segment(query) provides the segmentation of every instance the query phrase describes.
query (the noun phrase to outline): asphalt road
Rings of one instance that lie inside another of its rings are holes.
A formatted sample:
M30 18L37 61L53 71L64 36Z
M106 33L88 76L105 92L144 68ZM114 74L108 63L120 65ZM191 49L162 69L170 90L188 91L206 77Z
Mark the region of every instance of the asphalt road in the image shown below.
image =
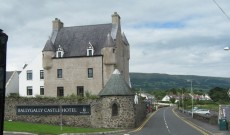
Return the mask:
M168 108L163 108L157 111L146 124L144 127L138 129L134 132L128 133L131 135L203 135L203 133L202 133L190 125L186 123L176 116L172 110L174 108L170 107L166 107Z

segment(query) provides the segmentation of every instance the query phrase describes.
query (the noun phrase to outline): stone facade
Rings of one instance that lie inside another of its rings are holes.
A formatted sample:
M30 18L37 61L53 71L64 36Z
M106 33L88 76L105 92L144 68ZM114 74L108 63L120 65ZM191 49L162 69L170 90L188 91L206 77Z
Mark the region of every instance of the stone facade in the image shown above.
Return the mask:
M84 91L86 92L90 92L92 94L97 95L99 92L103 87L103 81L102 60L102 56L97 56L99 57L93 57L73 58L54 59L52 60L53 62L52 66L53 70L45 70L44 74L45 76L45 82L44 80L45 88L45 95L53 97L57 96L57 87L62 86L64 89L64 96L73 95L71 94L77 95L77 87L80 86L84 87ZM88 73L87 69L89 68L93 68L93 78L88 78ZM57 78L57 69L62 69L62 78Z
M47 42L43 50L43 57L44 79L44 86L45 92L44 96L57 97L57 87L63 87L64 91L64 96L73 94L77 94L76 86L83 86L84 93L88 92L92 94L98 94L107 82L115 69L119 69L119 70L124 77L127 83L129 84L129 69L130 49L129 44L125 36L121 31L120 16L115 12L112 16L112 23L108 24L91 25L87 26L82 26L64 27L64 23L56 18L53 22L53 28L52 32L51 37ZM57 78L57 69L62 69L63 73L63 78ZM87 78L89 68L92 68L93 72L93 78Z
M111 96L107 97L103 97L102 100L102 120L103 124L102 122L103 127L108 128L126 128L135 127L135 107L133 102L134 100L134 96ZM111 116L113 108L111 107L115 104L116 104L118 108L118 114L114 116L112 114Z
M141 124L141 122L145 119L146 115L146 108L145 103L135 105L133 101L134 96L129 96L125 97L121 96L112 96L110 97L104 97L99 99L79 101L75 98L76 99L69 99L61 98L63 99L51 98L6 98L5 111L5 120L19 121L23 121L35 123L43 123L56 125L60 125L62 120L63 125L67 126L84 127L107 128L132 128L137 126ZM72 115L16 115L16 106L19 105L61 105L59 104L65 105L88 104L90 104L91 108L91 115L80 116ZM115 102L118 106L118 116L112 116L112 106Z

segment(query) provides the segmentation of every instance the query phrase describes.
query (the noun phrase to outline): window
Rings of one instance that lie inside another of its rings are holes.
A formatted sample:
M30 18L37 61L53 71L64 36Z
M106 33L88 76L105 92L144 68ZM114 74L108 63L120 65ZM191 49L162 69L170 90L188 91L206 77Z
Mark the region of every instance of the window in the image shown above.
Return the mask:
M63 97L64 95L64 87L57 87L57 97Z
M62 78L62 69L57 69L57 78Z
M77 86L77 96L84 97L84 87L82 86Z
M58 53L58 57L59 59L62 55L61 54L63 53L59 51Z
M91 48L89 51L88 49L88 53L89 55L87 56L93 56L93 50Z
M88 68L88 78L93 78L93 68Z
M40 95L44 95L44 86L40 86Z
M93 56L94 52L94 48L92 44L89 42L89 44L87 48L87 56Z
M112 108L112 116L117 116L118 114L118 105L115 103L113 103Z
M93 54L94 50L92 49L87 49L87 56L93 56Z
M27 70L27 80L32 80L32 70Z
M63 57L64 53L64 52L63 48L59 45L59 46L56 52L56 57L59 58Z
M27 86L27 94L28 96L33 95L33 93L32 86Z
M40 70L40 79L44 79L44 70Z

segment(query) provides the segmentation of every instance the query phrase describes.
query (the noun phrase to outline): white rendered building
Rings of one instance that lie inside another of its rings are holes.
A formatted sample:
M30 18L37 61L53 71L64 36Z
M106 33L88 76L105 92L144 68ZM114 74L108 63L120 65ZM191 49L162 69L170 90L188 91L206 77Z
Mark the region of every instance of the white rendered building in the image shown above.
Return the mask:
M40 95L44 95L44 71L42 65L42 51L31 63L25 66L19 76L19 95L25 97L34 97Z

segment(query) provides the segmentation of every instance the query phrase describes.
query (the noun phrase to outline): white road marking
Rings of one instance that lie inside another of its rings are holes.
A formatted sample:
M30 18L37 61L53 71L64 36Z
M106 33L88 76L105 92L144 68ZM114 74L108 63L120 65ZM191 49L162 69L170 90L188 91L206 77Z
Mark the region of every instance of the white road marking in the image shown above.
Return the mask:
M171 134L170 130L167 124L167 122L165 118L165 108L164 110L163 116L165 124L165 125L167 129L169 134Z

